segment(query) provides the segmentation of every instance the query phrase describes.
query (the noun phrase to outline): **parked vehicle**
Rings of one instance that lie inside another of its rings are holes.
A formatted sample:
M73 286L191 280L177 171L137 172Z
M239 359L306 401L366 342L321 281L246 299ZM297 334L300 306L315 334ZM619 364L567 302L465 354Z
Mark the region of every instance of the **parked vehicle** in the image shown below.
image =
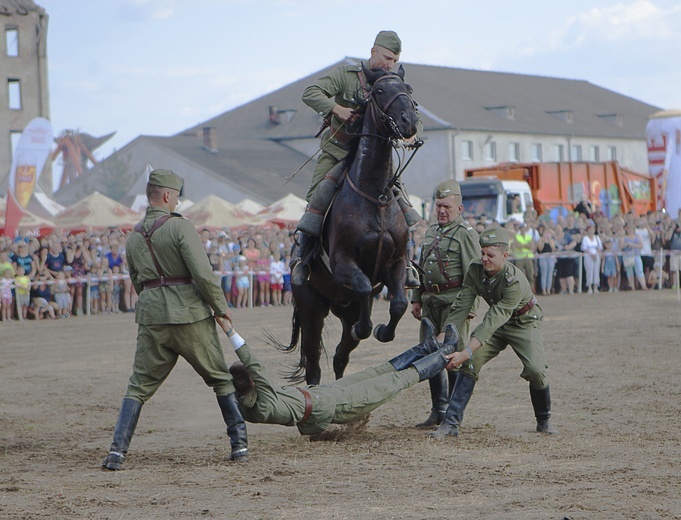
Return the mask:
M490 219L505 222L511 219L522 221L524 212L532 207L540 214L572 210L582 201L586 201L609 217L632 210L640 215L657 208L656 186L649 176L623 167L616 161L603 162L568 162L520 164L516 163L505 163L486 168L469 169L465 171L465 178L461 185L465 211L479 217L483 215Z

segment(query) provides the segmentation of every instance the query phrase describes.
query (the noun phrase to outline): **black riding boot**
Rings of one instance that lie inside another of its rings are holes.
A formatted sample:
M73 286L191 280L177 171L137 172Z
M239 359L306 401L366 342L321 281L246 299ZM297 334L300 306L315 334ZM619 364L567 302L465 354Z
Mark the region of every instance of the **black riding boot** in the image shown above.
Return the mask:
M310 251L313 241L313 237L307 233L299 230L297 240L297 245L295 253L295 258L292 259L290 265L292 271L291 276L291 283L297 286L302 286L309 280L310 270L308 264Z
M432 439L440 440L448 436L457 436L459 432L459 427L463 419L464 411L472 395L476 381L472 377L459 372L444 419L436 431L429 434Z
M443 348L432 353L413 362L412 365L417 371L419 375L419 381L424 381L443 371L448 363L448 360L445 356L447 352L445 348Z
M440 424L444 417L448 402L447 384L446 380L447 376L443 370L442 372L429 379L429 384L432 406L430 414L426 420L420 423L416 424L416 428L426 428Z
M455 350L459 337L457 330L453 325L448 325L445 334L444 342L441 346L434 336L435 329L430 321L426 318L421 320L421 337L425 339L417 345L397 356L389 361L397 371L402 370L412 365L418 360L440 350L445 354L451 353Z
M111 470L121 470L126 454L137 424L142 407L142 403L134 399L128 398L123 398L118 419L116 424L113 439L109 453L102 463L102 467Z
M238 401L235 393L222 396L217 396L217 400L227 427L227 432L230 440L231 452L229 460L240 462L247 462L248 458L248 453L247 430L245 422L239 409Z
M420 281L416 275L413 267L408 265L406 269L405 288L408 289L418 289L420 286Z
M529 390L534 411L537 422L536 432L551 434L558 434L559 432L552 424L550 421L551 413L551 403L550 390L548 386L544 389L535 389L530 386Z

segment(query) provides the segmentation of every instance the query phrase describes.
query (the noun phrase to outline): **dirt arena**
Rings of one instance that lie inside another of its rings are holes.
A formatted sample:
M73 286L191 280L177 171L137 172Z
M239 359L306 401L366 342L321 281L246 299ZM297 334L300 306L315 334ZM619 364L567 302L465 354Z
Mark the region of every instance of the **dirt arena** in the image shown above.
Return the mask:
M427 384L418 384L372 414L364 429L340 431L334 440L311 442L292 428L249 424L251 456L247 466L223 462L228 442L214 395L182 360L156 396L145 406L123 472L100 471L99 463L107 451L132 362L136 328L131 314L51 321L0 324L0 519L189 519L193 518L306 519L641 519L681 518L681 341L681 304L676 291L631 292L545 297L539 300L545 311L544 333L558 436L536 435L527 384L518 377L521 364L509 349L486 367L468 408L460 437L437 443L413 425L426 417L429 404ZM290 331L290 307L234 311L235 324L276 376L297 357L277 352L263 342L263 324L286 341ZM407 315L399 326L399 341L386 345L367 339L353 355L348 373L367 365L380 363L417 341L417 322ZM327 344L334 344L340 330L337 321L329 321ZM373 321L385 320L388 304L377 303ZM236 358L223 336L228 361ZM325 363L325 379L331 381L329 364Z

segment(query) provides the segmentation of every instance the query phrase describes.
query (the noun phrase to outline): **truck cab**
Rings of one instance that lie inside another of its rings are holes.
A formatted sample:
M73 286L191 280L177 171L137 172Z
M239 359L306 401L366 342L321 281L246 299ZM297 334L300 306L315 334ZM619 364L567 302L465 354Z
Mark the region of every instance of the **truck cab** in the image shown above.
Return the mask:
M506 180L490 177L468 178L460 183L464 208L464 214L471 214L477 218L484 218L502 223L512 220L523 222L525 211L534 207L530 185L526 181Z

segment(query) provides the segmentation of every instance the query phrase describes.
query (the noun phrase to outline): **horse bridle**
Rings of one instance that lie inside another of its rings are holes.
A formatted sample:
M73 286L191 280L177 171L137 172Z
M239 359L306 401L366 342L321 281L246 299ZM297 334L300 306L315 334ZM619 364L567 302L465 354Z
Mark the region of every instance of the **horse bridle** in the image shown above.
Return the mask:
M415 109L416 104L410 95L406 92L398 92L386 102L384 106L380 106L374 94L376 87L379 82L389 78L397 78L403 82L402 78L396 74L386 74L375 80L368 94L369 101L367 107L368 114L372 119L377 127L389 134L388 137L378 134L358 134L361 136L373 136L388 140L391 139L404 139L399 127L392 117L387 112L392 104L401 96L406 96Z

